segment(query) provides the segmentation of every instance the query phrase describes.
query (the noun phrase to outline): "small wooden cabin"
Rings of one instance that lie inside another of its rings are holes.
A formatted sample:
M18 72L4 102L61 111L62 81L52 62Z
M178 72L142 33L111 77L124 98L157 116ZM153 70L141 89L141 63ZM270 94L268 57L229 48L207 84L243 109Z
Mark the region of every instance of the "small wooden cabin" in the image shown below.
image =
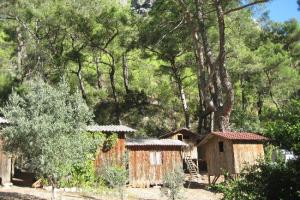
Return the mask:
M155 185L162 184L162 180L163 176L167 171L172 170L177 167L182 167L182 157L183 159L182 151L187 145L181 141L177 140L165 139L160 140L158 139L126 139L126 146L128 153L129 180L130 185L133 187L150 187L150 185Z
M7 155L3 150L3 142L0 137L0 185L12 185L11 181L12 171L12 160L11 156ZM5 119L0 117L0 128L6 124L8 124L8 121Z
M101 167L101 165L107 162L111 163L122 164L125 154L125 143L126 133L132 133L137 131L129 127L122 125L106 125L98 126L100 125L95 125L93 126L88 126L87 130L95 134L95 133L99 132L103 133L108 137L114 133L116 133L118 138L116 142L111 148L107 149L106 148L102 146L98 151L97 156L96 154L95 164L97 168Z
M263 143L268 140L266 137L252 133L230 132L212 132L205 137L200 143L200 146L204 148L205 154L205 159L207 163L207 167L209 180L210 183L210 176L215 176L214 183L220 175L224 174L224 171L228 172L230 175L234 175L239 174L246 165L250 165L255 163L259 158L263 158L264 154Z
M188 145L184 150L183 158L186 158L187 156L194 162L196 166L199 166L199 152L198 145L203 137L203 136L197 134L186 128L182 128L177 130L166 134L161 136L160 138L164 138L182 141ZM184 169L186 168L186 164L184 164Z

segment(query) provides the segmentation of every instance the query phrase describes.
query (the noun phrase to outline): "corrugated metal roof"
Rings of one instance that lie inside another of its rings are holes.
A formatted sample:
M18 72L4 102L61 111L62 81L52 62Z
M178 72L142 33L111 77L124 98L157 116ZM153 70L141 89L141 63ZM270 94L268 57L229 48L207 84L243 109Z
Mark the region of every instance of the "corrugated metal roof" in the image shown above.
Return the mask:
M100 125L102 126L98 125L92 125L87 127L87 130L91 132L135 132L136 130L131 128L124 125Z
M246 140L251 141L249 140L258 141L262 141L267 140L269 139L265 137L257 134L246 132L212 132L212 134L217 136L222 137L229 140Z
M183 142L178 140L169 139L165 139L147 138L137 138L139 139L133 138L127 138L126 141L126 146L187 146L187 144Z
M9 123L8 120L7 120L4 118L0 117L0 124L8 124Z

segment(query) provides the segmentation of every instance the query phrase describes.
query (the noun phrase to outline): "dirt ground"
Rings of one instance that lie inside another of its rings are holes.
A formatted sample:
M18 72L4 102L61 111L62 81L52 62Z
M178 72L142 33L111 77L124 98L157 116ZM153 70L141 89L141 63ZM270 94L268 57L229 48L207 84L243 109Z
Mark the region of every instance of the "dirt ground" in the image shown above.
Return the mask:
M13 186L8 188L0 187L0 200L47 200L51 199L51 193L49 190L41 189L37 189L26 187ZM216 194L207 190L206 188L207 184L206 178L190 184L189 189L186 183L183 193L183 199L188 200L221 200L223 194ZM118 200L119 198L116 192L110 191L106 191L101 194L95 194L80 192L82 193L74 192L65 192L61 190L57 190L56 195L57 199L62 200ZM160 188L126 188L126 192L125 199L130 200L165 200L166 198L161 196Z
M3 200L47 200L51 199L51 192L43 189L37 189L25 187L20 187L14 186L10 188L0 188L0 199ZM131 200L163 200L167 198L161 196L160 189L156 188L127 188L126 195L126 199ZM61 192L57 192L57 199L64 200L117 200L118 198L116 194L110 195L106 194L100 195L90 195L82 193ZM185 189L183 193L184 197L183 199L188 200L220 200L222 197L222 195L213 193L204 189Z

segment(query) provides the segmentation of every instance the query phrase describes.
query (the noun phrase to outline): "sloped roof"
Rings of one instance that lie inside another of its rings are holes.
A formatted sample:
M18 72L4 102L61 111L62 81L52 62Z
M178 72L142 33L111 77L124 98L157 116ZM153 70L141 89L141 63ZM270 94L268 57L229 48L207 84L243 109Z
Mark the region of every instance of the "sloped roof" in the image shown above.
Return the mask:
M267 140L269 139L265 137L257 134L246 132L213 132L212 134L217 136L222 137L225 139L232 140L251 140L258 141L263 140Z
M135 132L136 130L131 128L124 125L100 125L102 126L98 125L92 125L87 127L87 131L94 132Z
M165 134L159 137L162 138L167 138L172 136L180 132L180 133L185 134L194 135L194 136L199 138L200 140L201 136L201 135L195 133L190 130L191 129L185 128L182 128L178 129L172 132Z
M223 138L228 140L243 141L256 141L260 142L269 140L268 138L254 133L244 132L231 132L228 131L224 132L213 132L207 135L200 143L200 145L204 144L211 138L215 136Z
M137 138L139 139L133 138L127 138L126 141L126 146L187 146L187 144L183 142L178 140L169 139L165 139L147 138Z
M8 120L7 120L4 118L0 117L0 124L8 124L9 123Z

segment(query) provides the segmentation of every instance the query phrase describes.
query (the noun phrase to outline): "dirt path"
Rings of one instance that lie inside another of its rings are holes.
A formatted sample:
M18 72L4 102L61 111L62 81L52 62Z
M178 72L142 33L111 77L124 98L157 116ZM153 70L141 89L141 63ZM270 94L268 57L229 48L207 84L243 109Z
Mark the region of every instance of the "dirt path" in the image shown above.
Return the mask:
M185 189L183 192L183 198L181 199L188 200L221 200L222 196L221 194L216 194L206 190L202 189ZM161 196L160 189L148 188L144 189L138 188L132 188L128 190L128 193L129 197L134 197L138 199L149 200L166 200L166 198Z
M9 188L0 188L0 199L3 200L47 200L51 199L51 192L43 189L37 189L26 187L21 187L13 186ZM161 196L160 189L158 188L126 188L126 199L131 200L165 200L166 198ZM57 199L62 200L117 200L119 199L117 194L112 192L104 193L101 195L94 195L86 193L75 193L58 191L56 195ZM219 200L223 197L221 194L216 194L206 190L202 188L197 187L193 189L184 189L183 196L185 200Z

